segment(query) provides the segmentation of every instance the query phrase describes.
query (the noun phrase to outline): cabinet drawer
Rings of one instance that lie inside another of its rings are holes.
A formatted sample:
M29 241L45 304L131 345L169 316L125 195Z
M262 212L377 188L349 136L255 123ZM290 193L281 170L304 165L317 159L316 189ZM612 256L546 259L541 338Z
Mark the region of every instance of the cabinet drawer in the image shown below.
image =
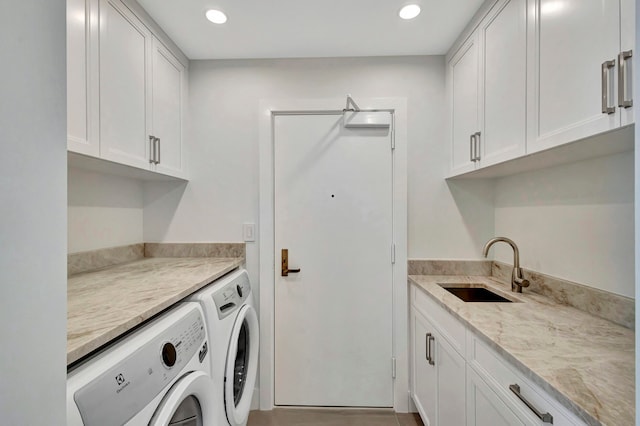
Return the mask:
M582 421L539 387L524 377L521 373L516 371L512 366L472 333L468 333L467 358L469 364L494 390L515 413L528 424L537 425L548 425L552 423L541 421L535 414L509 387L513 385L519 386L520 395L541 413L549 413L553 418L553 425L560 426L566 426L585 425Z
M413 284L411 293L413 306L430 320L447 341L451 344L456 351L465 357L466 332L465 326L461 323L423 291Z

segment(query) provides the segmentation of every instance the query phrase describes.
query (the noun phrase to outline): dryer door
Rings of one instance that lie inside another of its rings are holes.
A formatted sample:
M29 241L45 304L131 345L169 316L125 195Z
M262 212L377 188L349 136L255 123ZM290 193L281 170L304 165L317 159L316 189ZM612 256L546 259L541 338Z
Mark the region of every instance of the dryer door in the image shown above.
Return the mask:
M149 424L151 426L167 426L171 425L190 426L205 426L214 424L214 406L215 396L213 390L213 384L209 376L201 371L197 371L187 374L176 382L167 393L160 404Z
M250 409L256 377L258 361L259 335L259 327L256 313L253 307L245 304L240 310L236 318L233 328L226 360L224 393L227 418L231 426L237 426L246 424Z

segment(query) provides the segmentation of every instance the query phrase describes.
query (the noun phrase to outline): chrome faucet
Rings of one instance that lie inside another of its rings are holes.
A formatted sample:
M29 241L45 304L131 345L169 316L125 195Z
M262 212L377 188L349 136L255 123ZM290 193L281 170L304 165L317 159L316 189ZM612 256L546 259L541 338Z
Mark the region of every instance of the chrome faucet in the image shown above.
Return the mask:
M488 241L485 245L483 249L483 255L486 259L489 250L492 245L497 242L504 242L510 245L514 252L514 262L511 280L511 290L522 294L522 288L530 285L529 281L523 278L522 274L522 270L519 264L519 251L517 246L514 241L508 238L504 237L495 237Z

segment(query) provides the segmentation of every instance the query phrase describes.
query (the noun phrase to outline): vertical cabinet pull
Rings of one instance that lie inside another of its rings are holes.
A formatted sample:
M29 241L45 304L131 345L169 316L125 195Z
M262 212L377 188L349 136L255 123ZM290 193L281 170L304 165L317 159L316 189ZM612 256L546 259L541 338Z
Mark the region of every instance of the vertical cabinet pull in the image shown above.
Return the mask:
M474 154L475 146L475 134L471 134L470 137L469 146L470 144L470 160L471 162L475 162L475 152Z
M432 351L431 342L435 342L435 337L430 333L426 333L425 337L426 353L426 359L430 365L435 365L435 362Z
M520 388L518 384L509 385L509 389L540 419L543 423L548 423L553 424L553 417L550 413L546 412L547 413L542 413L535 408L520 392Z
M157 164L155 163L156 153L156 147L155 140L156 140L155 136L151 135L149 135L150 149L150 154L149 163L153 164Z
M633 55L632 50L630 50L621 52L618 56L618 106L621 108L629 108L633 106L633 99L627 99L626 96L630 91L629 88L629 73L627 70L627 62Z
M602 113L607 114L611 114L615 113L615 106L609 106L610 79L610 74L609 70L615 67L616 63L615 59L613 60L603 62L601 67L602 91Z
M160 145L161 139L156 137L155 140L155 141L157 144L157 148L156 153L157 155L155 164L159 164L161 161L161 147Z
M480 152L481 136L481 132L479 131L472 136L474 136L474 140L476 145L474 149L475 149L475 154L474 161L480 161L481 159Z

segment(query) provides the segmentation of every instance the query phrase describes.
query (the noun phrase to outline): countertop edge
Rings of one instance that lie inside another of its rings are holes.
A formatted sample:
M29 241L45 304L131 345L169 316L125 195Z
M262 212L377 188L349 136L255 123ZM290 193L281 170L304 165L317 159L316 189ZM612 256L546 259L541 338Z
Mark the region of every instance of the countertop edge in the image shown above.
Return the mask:
M204 287L213 281L244 264L246 259L237 257L236 261L229 257L231 264L227 266L197 283L195 283L182 291L162 300L156 305L139 314L134 318L121 325L110 329L101 335L96 337L90 341L79 347L67 352L67 367L96 350L111 342L116 340L129 331L161 312ZM117 333L116 337L112 336Z
M515 367L520 372L554 397L564 406L574 414L591 426L602 426L601 422L595 418L587 411L572 400L572 399L556 388L530 368L524 364L507 350L498 344L451 308L436 297L435 297L418 282L412 276L408 276L409 282L414 285L462 323L471 330L493 349L495 350ZM493 279L490 277L482 277L488 279Z

